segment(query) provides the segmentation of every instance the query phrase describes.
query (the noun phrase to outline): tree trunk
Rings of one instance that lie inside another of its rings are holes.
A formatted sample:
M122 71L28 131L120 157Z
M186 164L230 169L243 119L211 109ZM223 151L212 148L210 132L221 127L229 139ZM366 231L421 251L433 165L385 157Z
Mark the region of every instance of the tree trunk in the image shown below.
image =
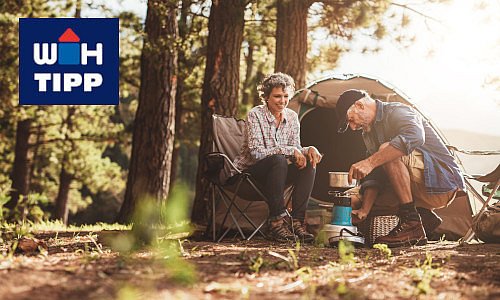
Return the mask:
M68 221L68 210L67 205L69 197L70 186L73 179L72 174L68 173L65 168L65 164L67 163L67 156L65 156L63 160L59 180L59 187L58 192L55 203L55 213L54 218L62 221L66 226Z
M34 145L33 148L32 165L30 169L29 180L29 187L32 188L32 181L35 176L36 171L40 170L37 168L36 163L38 159L38 155L42 138L43 136L43 131L42 126L43 125L39 124L36 129L36 140Z
M193 206L192 221L199 223L205 219L207 206L204 196L207 184L201 179L204 172L204 156L212 149L212 114L215 113L228 116L235 116L238 108L238 99L240 56L241 46L243 39L245 0L219 0L212 3L208 26L209 30L207 49L207 57L202 94L201 113L201 132L196 187L196 194Z
M59 178L59 182L58 193L55 202L55 208L54 219L61 220L63 224L68 225L68 210L67 203L68 205L70 186L73 179L73 175L67 171L66 166L69 162L69 158L67 152L63 156L61 163L61 170ZM67 126L67 128L64 141L65 143L69 141L71 144L70 152L74 151L74 145L68 133L73 131L73 124L72 119L76 111L76 107L72 106L68 106L68 115L65 122ZM81 11L82 5L81 0L77 0L75 6L75 11L74 18L81 18Z
M313 1L309 1L303 0L299 1L291 0L277 0L277 18L276 41L276 48L275 71L289 74L295 81L296 88L300 88L305 86L306 76L306 63L308 47L307 46L307 20L308 10Z
M71 182L73 179L73 174L71 174L67 171L66 166L69 161L69 153L73 152L74 148L74 143L71 139L69 135L73 130L73 119L72 119L75 114L76 110L76 106L68 106L68 114L66 120L62 123L61 130L63 130L65 124L67 127L65 133L64 143L70 142L72 146L68 149L65 149L65 152L61 161L61 170L59 179L59 183L58 194L55 201L55 211L54 218L62 221L66 226L68 219L68 214L67 205L69 198L69 191Z
M134 123L131 159L124 201L118 216L118 222L129 222L137 205L144 197L153 197L159 201L166 200L169 190L171 164L175 127L175 100L176 88L177 54L175 43L178 36L177 21L177 1L171 0L149 0L145 28L145 38L141 58L141 85L139 95L139 104Z
M77 18L81 18L82 1L81 0L77 0L76 2L75 13L74 17Z
M10 178L12 182L12 189L10 193L11 200L4 205L10 209L14 209L18 204L20 197L26 196L28 194L29 186L29 180L30 168L28 154L29 156L29 145L30 131L32 120L29 119L17 122L16 133L15 155L13 167Z
M243 91L242 104L246 105L250 103L251 95L253 95L252 91L256 89L253 85L252 75L253 71L254 59L253 54L254 50L254 46L252 41L248 41L248 53L246 57L245 58L246 64L246 68L245 79L243 85Z
M182 91L184 87L184 78L179 75L177 83L177 93L175 99L175 125L176 123L175 132L175 137L173 143L173 147L171 163L170 179L170 183L169 190L172 190L176 182L177 174L177 168L179 161L179 154L180 146L181 142L175 143L175 140L182 141L183 136L182 135L181 119L182 113Z
M266 74L264 74L263 67L264 69L264 64L260 64L257 69L255 76L255 82L257 83L262 81ZM253 105L254 106L256 106L262 104L262 102L257 91L257 86L255 86L252 93Z
M183 132L181 123L183 110L182 100L184 93L185 78L189 75L190 70L187 63L185 52L185 47L178 47L178 66L177 83L175 101L175 132L172 158L169 190L172 190L176 182L177 174L177 169L179 161L180 145L183 138ZM190 6L192 2L191 0L182 0L181 4L180 13L178 24L179 39L184 42L188 36L189 31L187 18L190 13Z

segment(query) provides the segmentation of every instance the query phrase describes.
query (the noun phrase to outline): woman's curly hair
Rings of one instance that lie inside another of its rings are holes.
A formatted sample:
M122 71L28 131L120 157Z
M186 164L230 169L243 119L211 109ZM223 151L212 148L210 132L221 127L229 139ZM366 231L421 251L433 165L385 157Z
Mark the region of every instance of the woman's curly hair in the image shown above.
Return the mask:
M279 87L283 88L283 90L288 91L292 93L295 91L295 84L293 78L289 75L284 73L278 72L279 73L274 73L266 76L258 86L257 88L261 101L265 104L267 99L274 88Z

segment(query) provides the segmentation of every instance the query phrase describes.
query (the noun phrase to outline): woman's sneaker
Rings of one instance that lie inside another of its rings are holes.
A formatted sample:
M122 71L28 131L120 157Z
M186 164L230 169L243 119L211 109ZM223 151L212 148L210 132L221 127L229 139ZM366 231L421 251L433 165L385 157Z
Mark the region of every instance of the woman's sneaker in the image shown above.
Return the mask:
M288 227L285 223L283 218L279 219L274 221L269 221L269 227L267 235L268 239L280 242L285 242L294 241L297 237L290 231Z
M308 232L307 232L305 223L302 221L297 220L293 220L293 223L292 228L293 232L299 239L301 241L305 243L310 243L314 241L314 235Z

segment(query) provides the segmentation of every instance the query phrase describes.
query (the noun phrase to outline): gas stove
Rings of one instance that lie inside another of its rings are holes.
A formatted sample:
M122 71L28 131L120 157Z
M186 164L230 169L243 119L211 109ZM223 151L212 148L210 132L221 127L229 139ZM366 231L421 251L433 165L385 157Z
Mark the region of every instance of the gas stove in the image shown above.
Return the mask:
M351 215L352 211L351 204L351 194L347 189L339 188L334 188L328 192L330 196L333 204L332 209L332 219L330 224L325 224L320 232L324 239L330 246L335 247L341 239L360 245L364 245L365 241L364 237L358 231L357 227L352 224L352 219Z

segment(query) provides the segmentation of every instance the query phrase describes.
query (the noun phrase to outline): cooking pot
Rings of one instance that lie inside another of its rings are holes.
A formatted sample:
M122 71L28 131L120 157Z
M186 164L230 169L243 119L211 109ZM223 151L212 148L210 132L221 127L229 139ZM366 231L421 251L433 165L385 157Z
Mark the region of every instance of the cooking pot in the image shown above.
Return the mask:
M356 179L352 179L352 183L350 185L348 182L348 172L329 172L329 186L333 188L351 188L356 186Z

